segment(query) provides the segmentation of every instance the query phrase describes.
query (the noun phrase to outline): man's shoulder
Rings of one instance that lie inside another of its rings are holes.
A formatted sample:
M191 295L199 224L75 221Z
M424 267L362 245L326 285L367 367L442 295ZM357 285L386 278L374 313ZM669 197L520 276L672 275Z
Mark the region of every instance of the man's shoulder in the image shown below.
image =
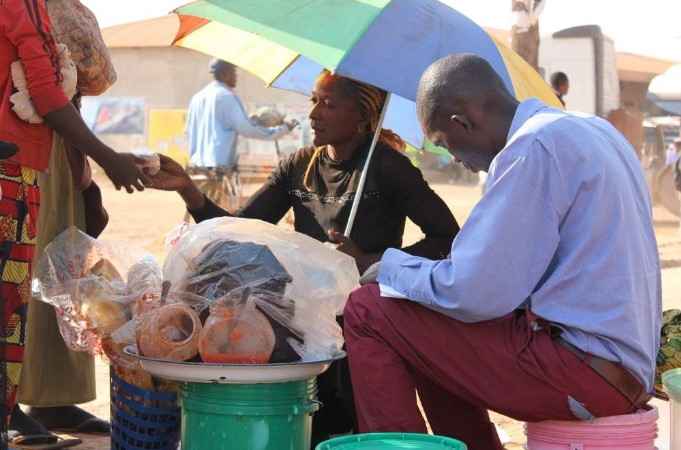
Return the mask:
M527 119L523 124L513 135L502 152L497 156L497 164L511 163L517 159L529 157L535 158L551 158L557 148L563 145L568 145L565 136L569 134L575 125L574 121L580 119L555 108L545 107Z
M578 144L587 144L601 141L603 136L608 136L614 138L618 137L618 132L606 120L593 115L582 113L569 113L552 108L545 108L530 118L512 138L516 139L533 140L550 149L556 146L572 146Z
M193 96L196 98L209 97L234 97L237 95L235 93L225 86L219 83L211 82Z

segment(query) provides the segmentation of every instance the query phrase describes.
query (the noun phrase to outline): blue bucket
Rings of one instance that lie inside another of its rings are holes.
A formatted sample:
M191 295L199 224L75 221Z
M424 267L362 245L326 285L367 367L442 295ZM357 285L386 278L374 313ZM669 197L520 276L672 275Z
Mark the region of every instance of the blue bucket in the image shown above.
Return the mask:
M176 393L150 391L131 385L111 372L111 450L177 450L180 436L180 409L178 405L178 397Z

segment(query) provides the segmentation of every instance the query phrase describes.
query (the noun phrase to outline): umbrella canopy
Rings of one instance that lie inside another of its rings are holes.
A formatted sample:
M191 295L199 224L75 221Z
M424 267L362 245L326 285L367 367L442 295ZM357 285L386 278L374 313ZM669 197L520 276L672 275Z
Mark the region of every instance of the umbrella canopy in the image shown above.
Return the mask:
M668 113L675 115L681 115L681 64L673 66L663 73L653 78L649 86L648 93L648 98L656 104L660 108Z
M422 147L424 139L416 118L415 99L420 76L428 66L441 57L455 53L474 53L486 59L501 77L509 91L520 100L536 96L551 105L559 107L560 103L544 80L520 57L465 16L436 0L297 0L201 0L177 9L182 23L175 45L200 51L231 62L261 78L269 85L308 94L321 70L325 68L338 74L377 86L393 94L383 127L392 129L414 146Z

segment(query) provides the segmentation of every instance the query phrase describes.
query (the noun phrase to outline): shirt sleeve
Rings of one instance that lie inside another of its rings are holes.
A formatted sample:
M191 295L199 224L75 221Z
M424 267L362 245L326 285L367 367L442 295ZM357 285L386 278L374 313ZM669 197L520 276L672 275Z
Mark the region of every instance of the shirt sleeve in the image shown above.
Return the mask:
M392 202L396 208L413 221L422 231L424 235L423 239L410 246L403 248L404 252L414 255L432 259L441 259L446 258L450 251L453 239L459 230L459 226L450 210L445 203L430 187L423 177L422 173L405 157L388 153L383 159L382 169L380 179L384 186L385 191L391 193Z
M6 31L6 37L16 49L24 70L31 100L38 113L42 116L66 106L69 102L60 85L60 75L59 60L54 42L51 37L51 30L44 0L7 0L0 4L0 10Z
M295 153L288 158L280 162L277 168L270 176L263 186L253 195L249 199L245 206L237 213L239 217L258 219L275 224L280 221L292 206L291 197L289 192L290 188L290 176L293 165L293 160Z
M224 124L229 124L239 135L250 138L262 140L275 140L283 136L289 132L288 126L284 125L269 128L258 126L251 122L237 97L233 95L222 95L218 101L219 113Z
M486 193L475 208L454 242L449 259L432 261L412 256L395 249L389 249L382 258L378 281L410 299L461 321L472 322L488 320L506 315L516 309L528 299L546 271L558 247L560 217L558 203L563 201L564 183L554 159L539 142L535 141L528 150L519 156L502 155L493 167Z
M197 224L203 221L219 217L231 217L230 213L217 205L204 195L205 202L203 207L201 209L193 210L188 209L189 213Z
M217 205L205 196L205 203L203 208L196 210L188 210L189 214L193 217L196 223L219 217L235 216L245 218L262 220L274 224L278 223L292 206L288 185L289 175L294 154L286 160L282 161L262 187L250 197L245 206L234 215Z

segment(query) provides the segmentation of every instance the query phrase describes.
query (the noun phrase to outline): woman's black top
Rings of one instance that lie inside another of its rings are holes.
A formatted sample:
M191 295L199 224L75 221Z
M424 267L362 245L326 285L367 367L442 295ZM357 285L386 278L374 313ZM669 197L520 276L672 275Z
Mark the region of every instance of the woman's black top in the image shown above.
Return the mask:
M350 238L366 253L381 253L388 248L401 248L404 230L407 216L420 227L425 236L422 240L404 249L408 253L433 259L443 259L448 255L454 237L459 230L459 226L443 200L430 188L419 170L413 166L407 157L380 142L376 148L369 170L364 192ZM333 229L343 232L349 215L369 145L367 145L349 160L338 162L330 159L323 150L313 163L308 179L308 188L304 184L305 174L315 152L315 148L303 148L282 161L267 181L235 216L258 219L275 224L293 207L295 230L323 242L328 241L328 230ZM189 212L197 222L230 214L207 199L202 209Z

